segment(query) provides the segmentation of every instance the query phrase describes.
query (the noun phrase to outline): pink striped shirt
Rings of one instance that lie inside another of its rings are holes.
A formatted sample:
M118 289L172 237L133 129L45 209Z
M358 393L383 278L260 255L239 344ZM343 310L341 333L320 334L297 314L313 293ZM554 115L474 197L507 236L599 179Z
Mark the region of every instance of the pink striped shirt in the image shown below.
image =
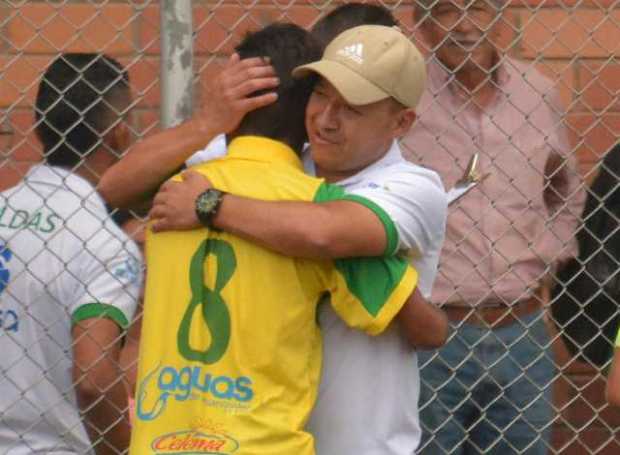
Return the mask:
M480 156L480 171L492 173L484 182L450 207L445 242L432 298L434 302L467 305L500 300L510 302L528 297L539 286L539 282L553 263L576 253L575 233L583 205L584 194L564 126L558 95L551 82L528 64L506 57L498 68L496 95L488 108L480 109L438 61L432 61L428 67L428 86L417 109L419 117L411 131L402 141L404 155L412 161L431 168L439 173L446 188L451 188L462 174L471 156L478 151ZM554 163L562 165L549 176Z

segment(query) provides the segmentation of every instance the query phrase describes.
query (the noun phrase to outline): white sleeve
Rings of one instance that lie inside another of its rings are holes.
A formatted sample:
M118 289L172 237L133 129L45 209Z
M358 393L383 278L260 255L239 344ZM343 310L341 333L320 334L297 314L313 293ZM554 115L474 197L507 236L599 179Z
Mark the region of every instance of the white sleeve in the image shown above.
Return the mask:
M368 186L348 191L349 193L359 195L371 200L385 210L395 224L399 235L399 250L412 250L422 256L428 253L429 249L434 249L443 242L447 212L447 196L439 177L431 171L420 173L414 171L400 170L385 177L379 185Z
M222 134L217 136L202 150L196 152L186 160L187 167L206 162L225 156L227 152L227 147L225 135Z
M142 284L143 270L141 254L137 246L110 218L100 223L100 228L90 237L83 241L81 251L67 264L77 281L76 293L71 300L70 312L74 323L85 319L97 317L106 317L113 320L122 328L126 328L134 316Z

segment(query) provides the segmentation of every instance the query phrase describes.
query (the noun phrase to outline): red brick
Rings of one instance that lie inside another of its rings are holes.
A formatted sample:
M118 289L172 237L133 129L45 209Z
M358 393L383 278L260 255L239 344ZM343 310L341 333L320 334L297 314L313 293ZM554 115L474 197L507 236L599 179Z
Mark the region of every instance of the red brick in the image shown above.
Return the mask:
M29 106L33 105L36 95L38 84L41 76L49 64L53 57L44 56L16 55L6 55L0 57L0 106L4 107L9 106Z
M596 162L616 143L620 134L620 114L611 113L598 115L586 114L569 114L567 118L567 125L578 138L577 153L580 161L585 162Z
M611 55L620 55L620 11L612 10L609 14L603 11L590 9L580 9L569 11L562 9L553 8L549 9L540 9L534 12L524 11L521 16L521 21L523 32L523 53L528 58L535 58L542 55L548 58L572 58L577 54L582 57L607 58Z
M620 64L612 61L596 61L580 60L578 63L578 75L579 99L582 110L599 112L602 111L620 111Z
M617 4L617 0L511 0L509 4L513 7L521 7L525 6L536 7L563 7L563 8L576 6L583 7L606 9L613 7Z
M193 25L196 36L194 43L194 54L228 54L249 30L254 30L275 21L293 22L303 27L310 27L318 19L320 11L318 7L310 6L284 5L280 7L274 7L272 3L265 5L252 3L247 5L220 3L214 6L204 4L193 8ZM154 5L145 9L140 19L140 46L150 53L160 53L160 21L159 8Z
M34 130L34 112L32 108L26 109L18 109L10 113L10 117L15 133L11 155L11 159L15 161L22 161L29 162L40 161L42 158L41 152L42 148Z
M233 5L228 5L212 9L203 8L195 10L195 25L198 32L195 51L199 53L210 53L227 54L231 52L236 44L238 44L248 31L255 30L274 21L293 21L304 27L310 27L318 17L319 12L315 7L307 6L293 6L283 9L266 6L253 7L249 9Z
M530 62L541 72L551 79L554 83L554 88L559 92L562 104L566 110L570 110L573 106L574 93L576 82L575 69L571 63L566 61L546 60L536 62L534 61Z
M160 23L159 6L148 5L142 12L137 22L138 34L138 48L143 52L150 54L155 54L159 55L160 51L160 34L161 28Z
M160 61L158 57L144 56L141 58L122 58L118 60L122 63L129 72L131 89L137 102L137 106L146 108L159 106L160 102Z
M616 427L620 426L620 411L609 406L605 400L605 380L601 374L594 371L590 374L564 375L560 376L555 384L556 394L555 406L561 413L561 423L577 428L582 428L590 424L601 427L605 426Z
M320 17L322 11L327 12L343 2L328 3L328 7L317 6L310 1L308 5L293 4L289 3L274 7L272 2L265 1L246 5L234 3L219 4L214 8L204 5L194 7L193 15L194 27L198 34L195 43L195 53L229 53L247 31L255 29L274 21L284 21L293 22L305 28L311 28ZM160 27L159 8L155 6L148 6L140 17L140 39L141 47L149 53L160 53ZM402 6L396 1L386 3L387 7L393 10L396 17L401 21L404 31L409 33L413 31L412 6Z
M32 106L35 100L38 86L41 76L54 57L48 56L27 54L25 55L9 55L0 57L0 107L13 106ZM139 98L139 105L154 106L159 104L159 77L160 71L158 58L146 57L137 60L133 58L120 58L119 61L129 70L132 88L135 96Z
M321 11L315 6L311 4L308 6L300 6L296 4L290 7L287 6L282 9L278 8L273 12L271 17L276 21L292 22L304 28L309 29L319 20Z
M569 428L559 426L554 428L552 440L553 447L556 453L564 455L582 455L595 453L598 455L617 455L620 451L620 445L613 434L606 429L598 428L589 428L584 431L578 431L576 432Z
M134 51L133 34L133 24L139 14L129 5L106 3L104 7L87 4L71 4L63 3L57 6L36 2L23 2L12 10L11 17L6 26L8 39L17 50L35 53L56 53L60 51L100 51L112 54L130 53Z

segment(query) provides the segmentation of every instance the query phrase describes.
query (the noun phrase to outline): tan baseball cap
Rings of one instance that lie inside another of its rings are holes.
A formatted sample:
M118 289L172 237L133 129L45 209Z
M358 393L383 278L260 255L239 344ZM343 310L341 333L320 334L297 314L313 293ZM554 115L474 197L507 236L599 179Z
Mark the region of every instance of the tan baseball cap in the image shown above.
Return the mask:
M396 27L373 25L364 25L349 29L337 36L326 48L321 60L294 68L293 75L301 78L311 72L318 73L335 87L346 101L352 105L365 105L391 97L407 107L414 108L417 104L425 87L426 70L423 56L411 41Z

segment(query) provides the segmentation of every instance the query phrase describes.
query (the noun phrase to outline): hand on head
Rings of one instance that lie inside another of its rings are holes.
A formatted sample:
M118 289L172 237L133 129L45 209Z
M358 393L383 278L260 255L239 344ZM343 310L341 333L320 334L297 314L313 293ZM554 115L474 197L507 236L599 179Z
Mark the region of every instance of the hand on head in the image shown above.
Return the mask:
M254 95L258 91L273 89L278 86L279 82L274 69L266 59L260 57L241 59L235 52L229 59L224 68L206 89L205 104L201 114L207 130L219 133L230 133L236 129L245 115L249 112L273 103L278 99L275 91Z

